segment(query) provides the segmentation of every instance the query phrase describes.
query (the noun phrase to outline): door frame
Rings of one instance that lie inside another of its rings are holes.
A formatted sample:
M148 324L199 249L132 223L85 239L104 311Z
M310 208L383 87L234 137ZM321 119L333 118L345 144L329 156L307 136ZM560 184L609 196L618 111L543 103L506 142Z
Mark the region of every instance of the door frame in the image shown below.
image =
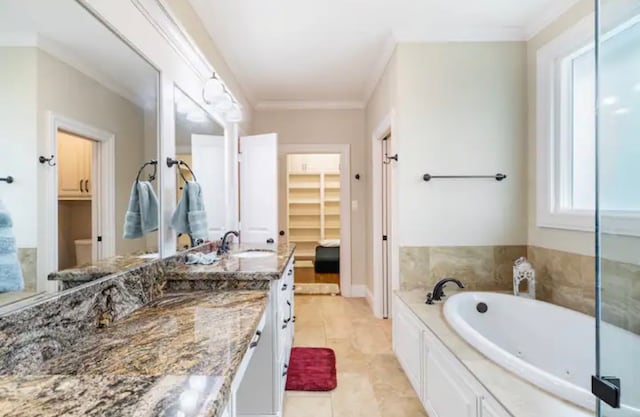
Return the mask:
M348 297L356 295L352 286L352 280L351 255L352 251L351 242L351 187L350 144L283 144L279 146L278 152L279 188L283 187L283 180L286 188L287 161L285 157L289 154L339 154L341 170L340 177L340 278L340 287L341 295ZM286 189L283 190L286 196Z
M382 260L379 255L382 251L382 208L383 204L381 187L382 181L382 149L381 142L387 135L392 134L391 149L392 154L397 152L397 135L394 129L394 112L390 111L382 120L373 132L371 139L371 147L372 153L371 166L372 178L371 185L372 205L371 209L372 235L371 258L372 264L373 290L366 295L375 317L382 318L384 309L383 304L383 284ZM393 309L392 303L393 299L392 295L394 291L399 289L399 253L397 231L397 187L396 174L393 169L389 173L388 181L391 185L391 203L388 207L390 214L388 229L388 244L390 248L390 267L391 291L389 297L389 317L391 317Z
M95 127L58 113L46 111L47 127L43 155L57 155L57 136L59 129L95 141L92 153L92 180L94 190L92 194L92 239L102 235L102 245L93 244L92 259L113 257L116 253L115 167L115 134ZM47 280L48 271L57 271L58 260L58 167L56 158L54 168L41 163L44 188L40 191L44 199L43 204L39 204L39 216L43 225L38 241L38 290L57 291L57 283Z

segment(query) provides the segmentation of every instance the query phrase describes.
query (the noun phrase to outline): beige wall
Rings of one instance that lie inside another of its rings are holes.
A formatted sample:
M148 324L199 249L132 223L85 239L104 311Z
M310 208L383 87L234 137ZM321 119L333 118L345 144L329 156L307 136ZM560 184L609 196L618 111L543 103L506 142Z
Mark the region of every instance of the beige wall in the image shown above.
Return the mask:
M253 107L249 99L216 45L215 40L211 38L202 21L191 6L188 1L182 0L167 0L167 4L190 36L208 60L213 65L220 77L231 90L236 98L241 102L245 119L240 125L240 129L241 133L246 134L251 132L253 113Z
M126 99L116 94L89 77L43 51L38 50L38 81L37 85L38 131L40 149L44 148L48 139L47 112L51 111L89 125L115 134L116 232L116 254L123 254L146 249L146 239L126 240L122 239L124 218L128 204L131 186L139 168L145 160L145 126L143 109ZM31 157L36 159L36 154Z
M394 110L392 140L400 159L393 169L396 204L396 228L393 234L399 251L403 247L489 246L522 245L526 244L526 117L527 113L526 90L526 46L524 42L476 43L400 43L366 108L368 138L387 113ZM423 182L422 175L427 172L433 174L494 174L501 171L509 176L505 182L464 180ZM371 148L367 144L367 153L371 159Z
M363 110L276 110L272 111L258 111L254 112L253 132L257 134L274 132L278 134L279 144L350 144L351 163L351 172L345 174L349 176L351 183L351 200L358 201L358 209L351 212L352 218L351 240L352 244L352 285L364 285L366 281L366 237L367 217L366 203L368 199L367 177L365 173L367 161L365 157L364 145L365 125L365 115ZM361 180L354 180L355 173L361 173Z

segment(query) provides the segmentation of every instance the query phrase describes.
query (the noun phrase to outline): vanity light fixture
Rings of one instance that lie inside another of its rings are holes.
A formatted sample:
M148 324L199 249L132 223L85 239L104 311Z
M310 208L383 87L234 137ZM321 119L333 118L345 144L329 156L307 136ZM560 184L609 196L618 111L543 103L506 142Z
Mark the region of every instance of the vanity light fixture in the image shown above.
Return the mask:
M214 75L206 81L203 90L203 98L204 102L210 104L214 102L221 96L225 93L225 88L221 81L216 78L214 73Z
M227 122L241 122L242 120L242 112L239 105L236 103L232 105L234 106L225 114Z
M228 93L224 93L224 95L219 98L213 105L215 110L224 112L228 111L232 109L234 104L232 99L230 95Z

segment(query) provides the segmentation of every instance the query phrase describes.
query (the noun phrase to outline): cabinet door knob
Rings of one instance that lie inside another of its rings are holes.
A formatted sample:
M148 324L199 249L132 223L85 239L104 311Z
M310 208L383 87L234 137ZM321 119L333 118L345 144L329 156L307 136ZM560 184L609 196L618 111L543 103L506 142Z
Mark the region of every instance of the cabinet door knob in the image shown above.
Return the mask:
M86 179L85 182L85 190L88 194L89 190L89 179Z

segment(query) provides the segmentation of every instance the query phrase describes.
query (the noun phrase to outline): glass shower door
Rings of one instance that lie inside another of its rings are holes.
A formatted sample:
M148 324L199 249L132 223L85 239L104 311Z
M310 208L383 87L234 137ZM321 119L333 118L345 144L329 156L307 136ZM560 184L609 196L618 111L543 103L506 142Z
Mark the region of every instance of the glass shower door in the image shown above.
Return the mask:
M593 391L603 400L599 402L599 416L614 417L640 417L640 0L595 0L599 2L597 45L598 85L597 162L597 275L596 290L597 340L597 376L593 381Z

